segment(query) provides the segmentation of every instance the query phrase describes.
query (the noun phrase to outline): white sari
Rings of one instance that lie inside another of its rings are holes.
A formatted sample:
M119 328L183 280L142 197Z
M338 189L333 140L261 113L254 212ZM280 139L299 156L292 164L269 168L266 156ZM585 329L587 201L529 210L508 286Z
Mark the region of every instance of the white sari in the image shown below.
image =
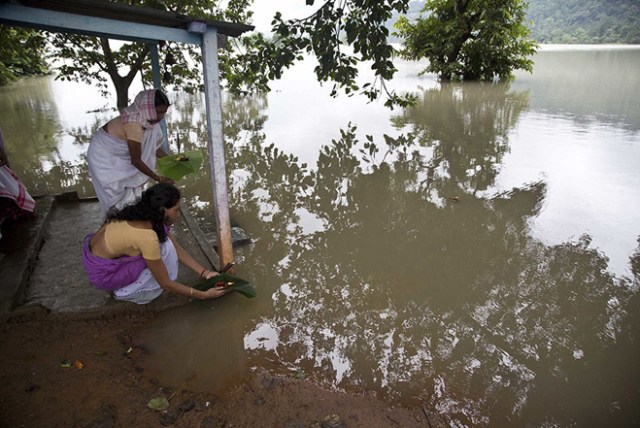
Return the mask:
M115 299L119 300L132 302L138 304L144 304L148 303L160 295L163 290L153 276L149 269L145 268L134 282L116 290L113 293ZM176 281L179 267L179 261L175 247L171 239L167 238L165 242L160 244L161 256L167 270L170 279Z
M134 166L131 162L131 158L127 141L116 138L107 133L101 127L92 138L87 154L88 168L90 177L103 211L105 214L112 208L120 209L140 197L144 186L150 178ZM156 150L161 146L163 137L160 126L156 124L144 132L141 150L141 159L151 170L155 170L156 160Z

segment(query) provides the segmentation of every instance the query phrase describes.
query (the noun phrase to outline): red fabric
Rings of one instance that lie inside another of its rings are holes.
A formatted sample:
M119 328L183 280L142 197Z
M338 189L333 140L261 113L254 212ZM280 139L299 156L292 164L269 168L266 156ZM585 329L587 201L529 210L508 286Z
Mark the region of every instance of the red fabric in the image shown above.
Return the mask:
M139 123L145 127L149 125L148 121L157 119L157 113L155 109L155 97L156 89L151 89L140 92L135 98L133 103L124 109L121 115L122 121L123 124L135 122Z
M7 165L0 167L0 193L0 198L7 198L13 200L18 207L23 210L29 212L33 212L35 208L35 202L28 193L24 185L19 180L15 174Z

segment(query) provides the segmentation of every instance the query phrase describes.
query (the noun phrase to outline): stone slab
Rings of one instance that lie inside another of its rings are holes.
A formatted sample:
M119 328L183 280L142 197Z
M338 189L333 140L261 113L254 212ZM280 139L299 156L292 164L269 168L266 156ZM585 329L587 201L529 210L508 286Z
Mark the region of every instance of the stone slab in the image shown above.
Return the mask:
M30 274L36 262L37 253L42 243L43 238L55 201L55 197L43 197L36 199L36 209L37 217L34 219L14 221L6 221L2 228L3 236L0 240L0 252L4 255L0 261L0 316L11 311L24 292L28 282Z
M116 301L109 293L95 288L89 284L82 263L82 242L85 235L98 229L104 219L99 204L95 199L81 200L70 198L58 198L50 211L48 221L40 225L44 230L40 232L42 245L39 251L32 246L21 250L21 255L13 257L28 257L28 253L34 253L38 255L33 266L20 265L15 267L15 271L7 274L13 277L27 276L28 280L23 293L16 292L13 296L0 296L5 308L15 308L13 316L22 313L34 313L33 308L39 308L46 313L70 315L83 318L120 313L146 311L160 311L185 304L190 300L185 297L166 292L149 304L145 305ZM201 241L203 235L198 226L191 218L184 207L182 216L188 220L179 221L173 228L173 233L184 248L203 265L210 268L219 261L214 251L206 251L208 244ZM186 284L191 284L199 280L196 273L181 265L178 280ZM30 270L30 275L24 272Z

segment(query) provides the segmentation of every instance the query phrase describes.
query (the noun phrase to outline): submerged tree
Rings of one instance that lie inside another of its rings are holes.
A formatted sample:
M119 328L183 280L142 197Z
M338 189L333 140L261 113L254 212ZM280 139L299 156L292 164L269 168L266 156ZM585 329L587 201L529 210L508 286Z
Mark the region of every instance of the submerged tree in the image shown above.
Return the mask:
M533 61L528 57L536 52L537 44L528 38L530 30L523 24L527 5L523 0L428 0L423 10L425 16L412 23L405 17L401 17L395 25L398 35L404 38L401 54L404 58L416 60L426 58L430 61L425 71L436 73L442 80L484 80L491 81L497 78L503 80L509 79L512 75L513 70L520 69L532 71Z

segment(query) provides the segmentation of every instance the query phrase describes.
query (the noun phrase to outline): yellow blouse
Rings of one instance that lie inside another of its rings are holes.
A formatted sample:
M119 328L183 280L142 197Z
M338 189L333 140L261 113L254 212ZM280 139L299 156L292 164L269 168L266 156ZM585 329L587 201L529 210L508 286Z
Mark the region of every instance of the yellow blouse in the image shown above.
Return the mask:
M114 137L123 140L129 140L138 142L142 142L145 129L143 128L141 124L134 122L123 124L120 116L119 116L109 121L106 125L106 131Z
M147 229L137 228L130 225L125 221L113 221L106 225L104 236L104 242L110 258L116 258L123 255L134 256L142 255L144 259L151 260L157 260L161 258L159 240L155 231L151 229Z

